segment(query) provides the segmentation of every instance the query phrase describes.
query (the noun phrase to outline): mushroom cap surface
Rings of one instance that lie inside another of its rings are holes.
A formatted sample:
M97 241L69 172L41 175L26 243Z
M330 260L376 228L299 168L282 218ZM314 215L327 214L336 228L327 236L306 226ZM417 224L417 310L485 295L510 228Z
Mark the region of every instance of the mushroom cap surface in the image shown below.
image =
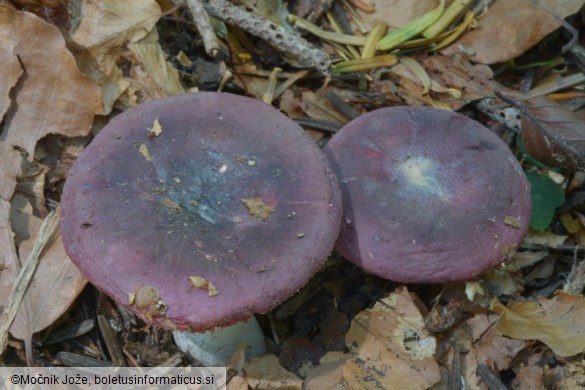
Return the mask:
M335 134L324 150L340 181L343 201L342 225L336 248L341 255L374 274L399 282L438 283L471 279L503 261L524 237L528 228L531 208L528 182L520 166L506 144L488 129L468 117L449 111L425 107L391 107L373 111L352 121Z
M71 259L95 286L149 322L165 328L199 331L225 326L247 318L253 313L267 312L301 288L324 262L334 245L340 227L341 201L337 180L324 155L298 125L272 107L254 99L225 93L199 92L150 102L120 114L109 123L80 155L66 182L62 198L61 229L64 244Z

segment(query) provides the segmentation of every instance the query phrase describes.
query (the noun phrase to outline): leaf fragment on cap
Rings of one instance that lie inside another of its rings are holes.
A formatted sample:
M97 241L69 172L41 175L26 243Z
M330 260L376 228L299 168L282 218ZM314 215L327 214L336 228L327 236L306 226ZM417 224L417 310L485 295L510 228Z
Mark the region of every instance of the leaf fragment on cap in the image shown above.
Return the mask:
M253 197L249 198L241 199L241 201L246 207L249 211L250 215L253 219L258 221L267 219L273 211L273 208L265 204L261 198L257 197Z
M132 303L137 309L138 307L140 313L150 320L153 318L164 316L168 307L160 298L160 293L157 288L145 286L135 286L134 293L130 294L129 301L132 299Z
M521 228L521 223L519 218L517 218L510 216L505 216L504 219L504 224L505 224L518 229Z
M208 293L208 296L214 296L219 294L219 292L213 284L205 278L198 276L190 276L189 278L193 287L203 289L207 289Z
M150 137L150 138L159 136L162 132L162 128L159 121L159 118L156 118L151 128L148 129L148 137Z
M139 148L139 151L144 157L147 161L151 161L151 156L147 147L145 144L141 144Z

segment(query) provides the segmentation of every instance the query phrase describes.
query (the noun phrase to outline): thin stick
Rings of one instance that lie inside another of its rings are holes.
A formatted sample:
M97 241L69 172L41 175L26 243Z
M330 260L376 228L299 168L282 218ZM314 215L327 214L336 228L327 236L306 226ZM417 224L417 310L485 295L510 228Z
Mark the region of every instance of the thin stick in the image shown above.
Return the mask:
M219 43L210 22L209 16L203 5L202 0L185 0L192 14L194 22L202 38L207 54L214 58L219 52Z
M27 258L14 283L13 289L4 310L4 319L0 327L0 356L3 353L7 343L9 330L15 318L22 300L37 267L40 258L45 248L53 239L58 231L59 208L50 212L41 225L38 236L35 242L32 250Z

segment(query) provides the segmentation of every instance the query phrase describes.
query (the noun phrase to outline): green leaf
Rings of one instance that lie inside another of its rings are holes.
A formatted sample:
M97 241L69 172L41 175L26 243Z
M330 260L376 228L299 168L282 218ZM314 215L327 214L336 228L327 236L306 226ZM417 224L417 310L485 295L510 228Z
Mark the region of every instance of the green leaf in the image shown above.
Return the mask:
M551 223L555 213L556 208L560 206L564 203L565 198L563 189L556 183L548 177L535 172L525 172L531 188L532 210L530 224L530 228L540 231L545 230Z

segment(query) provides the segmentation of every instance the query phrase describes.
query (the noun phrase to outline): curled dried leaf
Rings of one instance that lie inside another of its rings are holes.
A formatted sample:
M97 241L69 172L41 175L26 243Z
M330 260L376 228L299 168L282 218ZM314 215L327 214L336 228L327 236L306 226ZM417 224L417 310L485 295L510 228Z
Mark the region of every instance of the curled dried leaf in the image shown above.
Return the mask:
M545 97L540 96L520 103L516 102L514 104L522 113L521 125L522 133L528 153L537 159L547 164L572 170L585 170L585 122L579 119L570 111L561 105Z

